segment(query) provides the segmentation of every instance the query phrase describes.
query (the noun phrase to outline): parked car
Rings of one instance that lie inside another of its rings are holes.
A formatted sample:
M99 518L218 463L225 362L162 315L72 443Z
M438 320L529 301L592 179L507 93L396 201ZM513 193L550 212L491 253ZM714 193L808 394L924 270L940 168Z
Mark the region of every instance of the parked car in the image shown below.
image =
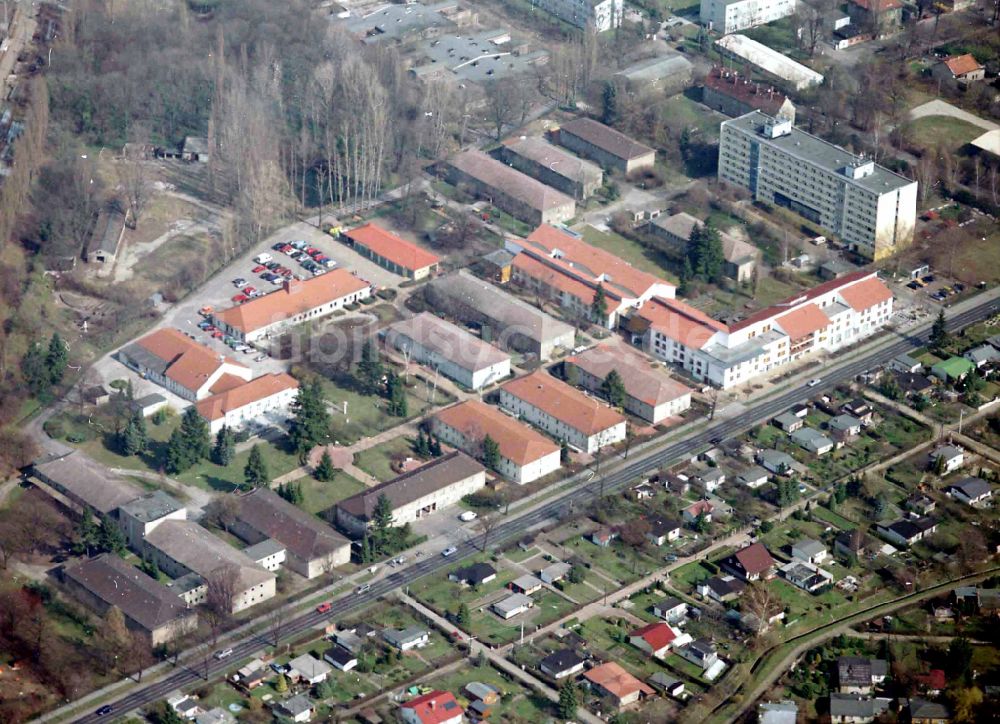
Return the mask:
M113 711L113 707L109 704L108 705L104 705L98 708L95 713L96 716L101 717L109 715Z
M281 266L278 262L274 261L269 261L269 262L265 264L266 268L272 271L276 270L277 269Z
M273 257L268 253L263 253L253 258L254 262L258 264L266 264L272 261Z
M252 269L252 273L256 274L260 274L260 273L265 271L266 267L263 265L257 265Z
M442 551L441 556L448 557L452 555L457 552L457 548L454 546L450 546Z
M247 301L248 297L244 294L240 294L234 295L231 299L232 302L239 304Z
M308 247L308 243L303 240L295 240L290 243L294 248L300 251L304 250Z
M464 522L469 522L474 520L478 517L476 511L465 511L459 515L459 519Z
M243 278L237 278L232 281L233 285L238 288L242 288L247 284L247 280Z
M370 584L366 583L358 586L356 590L356 594L362 594L368 592L371 588Z

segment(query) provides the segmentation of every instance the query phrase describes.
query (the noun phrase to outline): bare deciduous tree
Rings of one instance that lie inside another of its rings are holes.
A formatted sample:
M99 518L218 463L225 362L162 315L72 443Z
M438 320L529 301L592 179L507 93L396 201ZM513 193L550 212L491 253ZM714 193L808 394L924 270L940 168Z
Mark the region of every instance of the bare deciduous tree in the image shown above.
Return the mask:
M741 609L755 617L755 628L752 632L758 637L770 627L770 619L782 610L780 598L764 581L754 581L749 584L743 596Z
M228 616L232 614L237 593L240 571L236 564L229 563L221 566L210 572L206 577L207 592L206 601L208 608L223 616Z

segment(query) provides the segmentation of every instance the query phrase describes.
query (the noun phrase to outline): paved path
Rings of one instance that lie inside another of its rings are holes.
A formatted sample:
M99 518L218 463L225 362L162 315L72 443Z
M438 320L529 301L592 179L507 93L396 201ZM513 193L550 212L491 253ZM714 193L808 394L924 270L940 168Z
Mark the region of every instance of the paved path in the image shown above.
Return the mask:
M559 702L559 692L547 684L508 660L503 653L510 645L501 649L492 649L482 644L473 637L459 629L452 623L404 593L399 591L398 597L406 604L423 615L450 638L454 637L454 632L458 632L458 640L465 642L470 646L470 656L484 655L495 667L508 674L533 690L537 691L553 702ZM600 724L603 720L580 706L577 713L580 720L589 724Z
M891 632L871 632L859 631L852 628L846 632L848 636L869 640L876 640L889 639L895 641L906 640L922 643L932 643L947 644L957 638L965 638L960 636L936 636L920 634L903 634ZM991 642L984 641L973 639L967 639L970 644L978 645L993 646Z
M934 99L914 108L908 113L908 119L913 120L925 117L938 116L944 116L961 120L988 131L1000 128L1000 125L982 118L957 107L940 99Z

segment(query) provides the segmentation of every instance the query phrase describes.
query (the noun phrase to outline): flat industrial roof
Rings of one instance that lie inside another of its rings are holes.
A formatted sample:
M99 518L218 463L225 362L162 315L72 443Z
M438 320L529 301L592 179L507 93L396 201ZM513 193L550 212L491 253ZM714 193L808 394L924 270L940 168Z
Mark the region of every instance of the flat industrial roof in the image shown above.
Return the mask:
M789 133L773 138L765 137L762 133L765 123L773 119L759 111L753 111L738 118L726 121L721 125L736 128L747 134L752 134L759 143L778 149L782 152L832 173L836 173L847 182L860 187L869 192L878 194L905 187L916 182L899 175L880 165L874 163L874 170L869 175L854 179L844 174L843 169L853 164L869 160L860 158L849 151L792 126Z
M794 84L797 89L810 85L818 85L824 81L823 75L791 59L779 52L746 36L738 34L730 34L715 42L720 48L753 64L777 77Z

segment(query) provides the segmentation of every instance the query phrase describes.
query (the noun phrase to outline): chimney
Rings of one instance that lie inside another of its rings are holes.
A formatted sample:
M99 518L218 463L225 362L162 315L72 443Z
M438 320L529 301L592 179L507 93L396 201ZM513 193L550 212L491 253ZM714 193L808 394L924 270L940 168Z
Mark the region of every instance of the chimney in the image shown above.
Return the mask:
M283 288L288 294L293 295L297 294L302 291L302 283L298 280L293 278L291 279L286 279L283 284Z

